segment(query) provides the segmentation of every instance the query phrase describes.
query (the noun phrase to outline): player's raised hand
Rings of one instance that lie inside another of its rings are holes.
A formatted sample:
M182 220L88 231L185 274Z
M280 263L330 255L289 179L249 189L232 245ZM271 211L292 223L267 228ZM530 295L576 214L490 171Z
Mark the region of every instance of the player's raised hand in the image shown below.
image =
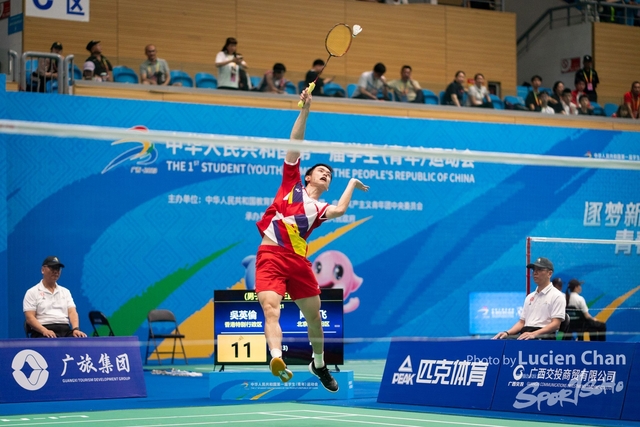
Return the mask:
M304 89L301 93L300 96L300 100L297 105L301 108L309 108L312 97L311 93L315 87L315 83L310 83L308 88Z
M355 185L355 189L357 189L366 192L368 191L370 187L369 186L364 184L359 180L355 178L352 178L351 181Z

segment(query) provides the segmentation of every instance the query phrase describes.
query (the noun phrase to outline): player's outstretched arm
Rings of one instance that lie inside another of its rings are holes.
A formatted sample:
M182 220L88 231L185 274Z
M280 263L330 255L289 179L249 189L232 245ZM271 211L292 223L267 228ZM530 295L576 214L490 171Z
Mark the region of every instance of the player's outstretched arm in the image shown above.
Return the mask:
M304 105L300 111L298 117L295 122L289 139L303 141L305 132L307 119L309 114L312 97L305 88L300 95L300 100L304 102ZM288 163L295 163L300 156L300 151L289 150L286 154L285 161Z
M347 186L339 200L337 205L332 205L327 208L325 215L326 219L331 219L339 217L345 214L351 200L353 192L356 189L367 192L369 190L369 186L365 185L359 179L352 178L349 182Z

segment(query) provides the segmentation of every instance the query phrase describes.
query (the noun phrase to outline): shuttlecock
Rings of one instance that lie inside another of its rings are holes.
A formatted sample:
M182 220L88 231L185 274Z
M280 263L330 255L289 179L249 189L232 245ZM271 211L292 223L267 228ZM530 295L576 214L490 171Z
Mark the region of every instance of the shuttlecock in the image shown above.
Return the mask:
M353 37L357 36L361 31L362 33L362 27L356 24L356 25L353 26L352 31L352 35Z

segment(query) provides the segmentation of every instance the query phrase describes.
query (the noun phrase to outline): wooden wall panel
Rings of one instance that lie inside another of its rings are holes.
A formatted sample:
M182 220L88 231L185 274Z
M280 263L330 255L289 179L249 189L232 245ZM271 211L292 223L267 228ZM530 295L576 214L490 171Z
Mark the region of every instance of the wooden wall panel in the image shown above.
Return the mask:
M120 56L118 64L130 66L137 71L140 64L145 60L144 47L148 44L154 44L158 50L159 57L167 60L171 69L181 69L193 75L197 72L204 71L216 74L214 63L215 56L222 47L227 37L236 36L236 1L191 0L187 3L174 0L136 1L118 0L118 39Z
M88 55L84 48L89 39L100 39L106 56L116 65L126 65L136 70L145 58L144 46L149 43L156 44L160 57L167 60L172 69L182 69L193 75L200 70L215 73L214 58L228 36L236 37L239 41L238 50L246 57L251 75L260 76L277 61L287 65L287 77L294 82L301 80L316 58L327 58L324 42L327 31L336 23L359 24L365 29L353 42L351 49L345 57L332 59L326 71L326 76L336 76L336 81L343 85L356 82L362 72L370 70L377 61L386 64L388 80L398 78L401 65L410 64L414 70L413 75L424 87L439 92L452 80L455 70L463 69L470 75L480 71L490 80L501 81L504 95L515 92L516 77L515 18L513 14L426 4L391 5L351 0L326 0L319 2L304 0L193 0L186 2L175 0L92 0L90 23L27 18L25 24L25 50L48 51L51 41L58 40L65 45L65 54L73 53L77 56L76 63L80 65Z
M261 76L277 62L283 63L287 68L287 78L295 82L303 79L315 59L320 58L326 59L328 55L324 44L327 33L334 24L344 22L344 0L328 0L320 2L304 0L271 0L267 3L263 0L238 0L238 39L242 46L239 50L245 57L252 75ZM327 75L345 75L345 65L342 59L333 58L327 71Z
M387 80L399 78L401 66L407 64L413 68L413 76L425 88L437 88L443 84L445 73L445 7L422 4L413 4L400 6L359 2L347 2L347 18L350 24L357 23L363 27L363 32L355 39L352 47L346 58L348 79L354 84L362 72L372 70L376 62L383 62L387 69Z
M63 55L74 54L75 63L81 65L91 54L85 49L89 40L100 40L102 45L104 55L111 60L116 60L118 56L117 31L117 18L118 2L111 0L92 0L90 12L90 22L79 22L29 17L25 17L23 36L24 51L36 51L49 52L52 42L57 41L63 44Z
M600 83L597 89L599 103L603 105L608 102L619 104L623 103L623 95L630 90L632 82L640 79L640 57L638 53L637 44L640 39L640 28L623 25L600 23L594 23L593 39L593 47L594 67L599 73Z
M472 78L477 73L482 73L487 81L501 82L502 96L516 94L517 67L515 14L501 13L471 9L446 7L446 64L447 82L453 81L455 74L458 70L464 70L468 78Z

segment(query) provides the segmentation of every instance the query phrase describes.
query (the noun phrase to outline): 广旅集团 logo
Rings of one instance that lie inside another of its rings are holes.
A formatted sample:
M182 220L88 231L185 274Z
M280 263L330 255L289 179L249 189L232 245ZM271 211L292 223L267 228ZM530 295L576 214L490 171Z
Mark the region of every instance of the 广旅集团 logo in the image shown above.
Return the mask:
M17 353L14 357L11 366L13 370L13 377L17 384L24 389L29 391L33 391L41 389L46 384L49 377L48 366L47 362L41 354L31 349L26 349ZM28 377L24 372L25 364L32 370Z

